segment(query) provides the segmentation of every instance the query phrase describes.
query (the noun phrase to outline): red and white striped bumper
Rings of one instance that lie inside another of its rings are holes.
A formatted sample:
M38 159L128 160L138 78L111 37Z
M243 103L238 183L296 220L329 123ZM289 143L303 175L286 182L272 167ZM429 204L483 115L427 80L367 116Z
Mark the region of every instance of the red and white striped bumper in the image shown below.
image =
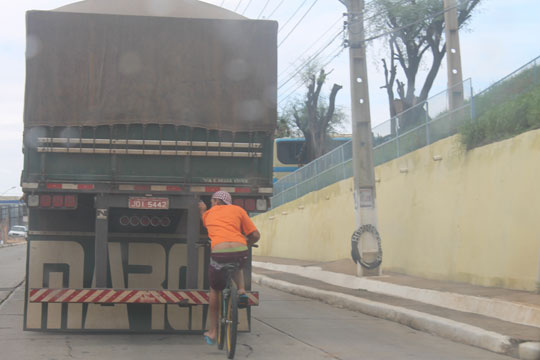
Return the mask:
M209 303L209 295L208 291L202 290L146 290L124 289L73 289L63 288L59 289L39 288L33 288L29 290L29 300L33 303L82 303L105 304L175 304L198 305L205 305ZM254 306L259 304L259 292L248 292L249 305Z

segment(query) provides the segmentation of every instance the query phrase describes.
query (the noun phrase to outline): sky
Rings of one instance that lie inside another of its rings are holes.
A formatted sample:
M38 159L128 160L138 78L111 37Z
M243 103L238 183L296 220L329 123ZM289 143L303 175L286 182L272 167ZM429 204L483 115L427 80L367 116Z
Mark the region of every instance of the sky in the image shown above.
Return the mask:
M278 21L279 26L278 41L278 87L279 107L283 107L289 101L302 94L297 77L292 76L299 65L327 44L330 45L318 55L330 73L324 92L329 93L332 83L344 86L337 96L336 102L346 114L350 114L349 59L348 50L341 51L340 43L343 39L340 35L332 42L343 26L345 7L337 0L206 0L205 2L223 7L254 19L260 18ZM467 29L460 32L463 78L471 78L473 89L476 93L540 55L540 23L537 18L540 13L540 0L484 0L476 10ZM20 187L20 177L23 164L22 141L25 70L25 11L30 10L50 10L75 1L63 0L0 0L2 10L0 17L0 132L0 196L16 196L22 194ZM384 42L374 40L367 47L368 67L368 77L372 126L380 124L389 119L386 91L379 88L385 83L380 60L385 54ZM446 89L446 63L443 63L430 94L435 94ZM343 133L351 133L350 124L344 124Z

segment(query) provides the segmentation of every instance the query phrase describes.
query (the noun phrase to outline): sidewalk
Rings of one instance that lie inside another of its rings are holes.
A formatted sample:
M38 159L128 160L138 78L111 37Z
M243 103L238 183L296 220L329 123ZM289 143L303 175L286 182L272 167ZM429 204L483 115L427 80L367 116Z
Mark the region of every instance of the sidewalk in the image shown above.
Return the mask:
M352 260L347 259L326 263L277 258L253 256L253 280L263 285L322 301L332 305L347 308L374 316L398 322L422 331L517 358L529 360L540 360L540 295L528 292L484 287L441 281L437 281L390 273L386 273L379 277L366 277L360 278L356 276L356 266Z

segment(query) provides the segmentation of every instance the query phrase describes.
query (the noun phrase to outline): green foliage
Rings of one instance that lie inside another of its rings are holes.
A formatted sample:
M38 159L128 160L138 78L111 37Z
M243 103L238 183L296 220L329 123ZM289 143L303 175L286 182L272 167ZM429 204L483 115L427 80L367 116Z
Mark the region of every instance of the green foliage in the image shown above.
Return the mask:
M382 59L385 77L385 85L380 87L386 89L391 116L408 109L426 100L432 87L440 68L441 63L446 53L445 38L445 12L451 9L445 9L442 0L374 0L369 3L368 9L377 14L368 23L368 37L377 37L383 34L388 47L388 52L386 59ZM480 4L482 0L458 0L456 6L458 28L463 28L470 20L474 9ZM421 84L418 73L427 71ZM399 124L403 129L410 124Z
M290 136L295 137L299 137L303 136L301 129L297 125L293 113L295 112L299 117L299 121L304 127L308 122L306 103L302 100L296 100L283 109L282 110L278 117L278 130L281 124L283 130L288 129L288 131L281 131L286 135L278 137L286 137ZM336 107L326 130L329 136L339 134L344 132L343 126L347 123L348 118L344 111L340 107ZM316 113L318 118L322 117L327 113L329 104L327 97L320 96Z
M540 84L537 84L532 90L521 94L504 102L499 101L495 102L490 102L492 105L489 109L485 109L479 117L465 123L460 130L462 143L469 149L506 139L528 131L540 128ZM505 85L510 89L515 89L516 83L512 82ZM489 94L484 94L485 98L480 100L488 104ZM497 88L496 95L500 92L502 88ZM500 86L504 86L503 82Z
M278 131L275 135L299 135L305 137L305 143L302 151L307 162L311 161L330 150L330 136L338 132L346 117L343 111L335 106L335 99L342 86L337 84L333 85L329 96L324 96L322 90L328 78L329 73L315 63L311 63L299 76L306 87L306 93L302 98L298 98L292 101L282 109L278 117Z

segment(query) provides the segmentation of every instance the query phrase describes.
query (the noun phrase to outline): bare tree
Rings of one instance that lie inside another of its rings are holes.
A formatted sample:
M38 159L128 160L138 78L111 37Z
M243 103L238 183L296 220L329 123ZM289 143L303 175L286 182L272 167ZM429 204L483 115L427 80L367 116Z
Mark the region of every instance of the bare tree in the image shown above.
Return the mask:
M327 74L324 69L317 70L316 66L311 66L302 74L302 78L307 88L307 92L304 98L293 103L284 110L281 116L288 119L289 123L295 127L303 134L305 141L302 157L309 162L326 153L329 149L329 136L334 130L336 126L342 123L345 118L344 114L340 109L336 109L335 102L336 96L343 86L336 84L333 85L328 100L321 94L324 85L327 79Z
M442 0L372 0L373 12L381 15L371 22L371 31L378 34L386 34L386 39L389 51L389 59L382 59L385 77L385 85L381 87L386 89L390 113L392 117L398 113L406 110L427 99L446 52L444 36L444 29L445 25L444 16L445 11ZM482 0L458 0L457 10L459 28L463 27L471 17L473 11ZM431 62L427 64L428 72L418 94L416 94L418 73L422 66L429 60L425 58L431 58ZM406 79L400 80L398 74L398 65Z

